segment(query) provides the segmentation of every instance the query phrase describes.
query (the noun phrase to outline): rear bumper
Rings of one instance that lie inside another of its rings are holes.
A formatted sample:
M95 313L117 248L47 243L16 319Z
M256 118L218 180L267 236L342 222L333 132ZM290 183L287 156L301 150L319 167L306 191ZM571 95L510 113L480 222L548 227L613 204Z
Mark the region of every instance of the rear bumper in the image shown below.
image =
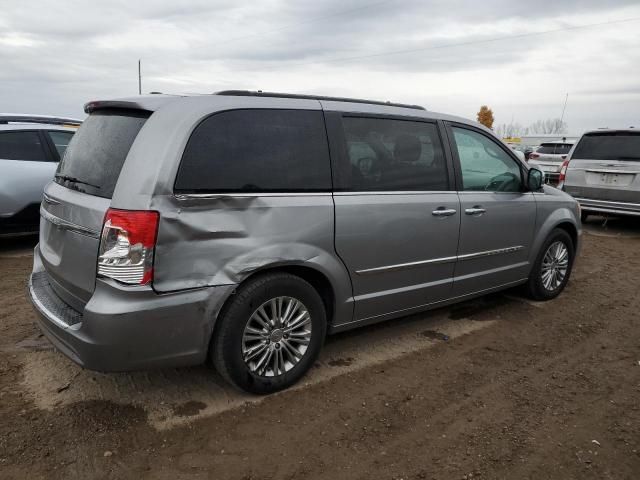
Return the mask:
M94 294L82 312L74 310L57 295L48 282L48 275L42 268L36 246L34 258L34 270L29 280L28 291L30 300L38 314L36 322L47 338L64 354L78 364L88 369L102 371L120 371L199 364L205 360L215 319L224 301L233 289L232 285L161 294L157 294L149 287L125 287L113 282L97 280Z
M634 203L619 202L603 200L589 199L576 197L576 199L579 203L583 211L592 212L607 213L621 215L640 216L640 204Z

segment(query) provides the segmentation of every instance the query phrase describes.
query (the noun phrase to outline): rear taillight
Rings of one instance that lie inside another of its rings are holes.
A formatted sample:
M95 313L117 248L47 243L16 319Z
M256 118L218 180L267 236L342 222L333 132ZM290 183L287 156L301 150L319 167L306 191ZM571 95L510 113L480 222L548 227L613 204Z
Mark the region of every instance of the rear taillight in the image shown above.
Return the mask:
M566 178L566 173L568 168L569 160L564 160L561 166L559 171L558 186L559 189L562 189L563 186Z
M531 159L535 159L539 158L540 155L537 153L531 153L529 157Z
M109 209L105 216L100 243L97 272L98 276L107 277L126 284L143 285L149 284L153 279L153 259L158 227L159 213L154 211L141 211Z

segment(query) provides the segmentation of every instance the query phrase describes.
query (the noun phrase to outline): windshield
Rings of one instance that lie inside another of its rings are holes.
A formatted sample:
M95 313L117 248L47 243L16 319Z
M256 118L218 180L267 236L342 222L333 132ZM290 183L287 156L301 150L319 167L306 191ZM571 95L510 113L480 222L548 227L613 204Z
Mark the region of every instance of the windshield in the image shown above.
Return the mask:
M640 132L608 132L604 133L585 134L578 144L572 158L581 159L608 160L636 160L640 161Z
M56 182L67 187L90 194L106 198L111 198L122 167L133 142L149 116L150 112L143 111L110 109L96 111L87 118L74 136L69 144L56 174Z
M544 143L538 148L537 153L548 154L567 154L570 150L573 145L572 144L556 143Z

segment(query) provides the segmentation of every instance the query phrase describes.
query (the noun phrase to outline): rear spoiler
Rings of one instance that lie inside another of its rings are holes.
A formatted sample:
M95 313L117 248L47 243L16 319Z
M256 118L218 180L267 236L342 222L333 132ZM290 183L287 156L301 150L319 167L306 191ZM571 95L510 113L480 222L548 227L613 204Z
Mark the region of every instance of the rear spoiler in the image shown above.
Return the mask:
M148 110L137 102L129 101L125 101L115 100L113 101L93 101L89 102L84 105L84 109L85 113L89 114L97 110L106 109L117 109L140 110Z
M9 115L4 115L0 114L0 124L17 123L36 123L40 124L65 125L76 127L80 126L83 122L81 120L63 117L32 115L17 115L13 114Z
M90 101L84 105L84 109L85 113L89 114L97 110L108 109L135 110L141 110L150 113L155 111L165 104L181 97L178 96L159 94L150 94L133 97L110 100L102 100Z

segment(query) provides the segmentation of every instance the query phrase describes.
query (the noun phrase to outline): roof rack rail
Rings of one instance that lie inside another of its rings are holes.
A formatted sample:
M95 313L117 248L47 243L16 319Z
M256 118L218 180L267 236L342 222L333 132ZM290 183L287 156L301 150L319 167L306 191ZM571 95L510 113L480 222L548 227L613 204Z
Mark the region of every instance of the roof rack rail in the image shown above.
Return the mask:
M344 102L368 104L408 108L420 110L426 110L423 106L390 102L361 99L338 97L324 96L301 94L295 94L271 92L240 90L225 90L213 93L216 95L231 96L254 96L263 97L282 98L305 99Z
M41 124L64 125L80 126L83 122L81 120L63 117L50 116L11 114L0 114L0 124L17 123L37 123Z

